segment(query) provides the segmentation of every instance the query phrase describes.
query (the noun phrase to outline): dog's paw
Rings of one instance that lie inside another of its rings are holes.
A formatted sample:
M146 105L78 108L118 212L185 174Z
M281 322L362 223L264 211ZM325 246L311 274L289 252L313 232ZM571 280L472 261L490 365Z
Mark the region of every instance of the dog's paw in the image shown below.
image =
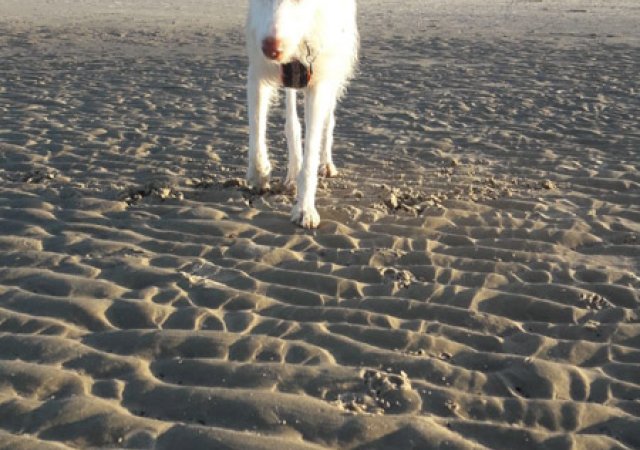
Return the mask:
M334 164L332 163L322 163L319 168L318 173L320 177L331 178L335 177L338 175L338 171Z
M296 224L306 229L314 229L318 227L320 223L320 217L315 207L311 207L303 208L298 204L293 207L291 217L291 221Z
M247 173L246 179L249 188L253 191L261 194L268 191L270 187L270 174L271 170L270 167L259 170L254 167L250 167Z

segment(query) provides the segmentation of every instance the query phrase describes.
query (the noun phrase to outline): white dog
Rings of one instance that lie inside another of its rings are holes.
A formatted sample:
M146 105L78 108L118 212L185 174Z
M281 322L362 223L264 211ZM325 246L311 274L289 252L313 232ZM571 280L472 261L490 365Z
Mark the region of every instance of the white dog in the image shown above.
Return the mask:
M247 47L249 58L248 85L248 103L250 132L247 180L251 188L261 191L268 189L271 169L267 149L266 133L268 109L278 87L286 87L286 132L289 154L286 188L293 190L297 187L297 201L292 212L291 220L305 228L317 228L320 219L315 207L317 176L335 176L337 172L332 160L333 131L335 124L334 112L337 100L344 91L347 82L352 75L357 58L358 42L355 0L251 0L247 23ZM297 102L296 93L299 88L305 92L305 131L304 154L302 150L301 129L297 114Z

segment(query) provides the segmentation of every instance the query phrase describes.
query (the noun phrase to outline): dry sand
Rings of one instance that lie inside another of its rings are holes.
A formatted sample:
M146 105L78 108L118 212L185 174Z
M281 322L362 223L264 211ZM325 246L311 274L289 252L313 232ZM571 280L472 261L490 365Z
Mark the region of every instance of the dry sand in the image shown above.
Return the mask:
M243 189L246 142L242 8L230 1L178 1L1 0L0 13L0 449L138 448L143 449L432 449L640 449L640 84L640 8L636 1L424 1L360 3L363 44L361 70L339 112L336 155L341 177L320 182L322 226L311 234L288 223L292 198L275 192L256 198ZM272 145L277 179L285 169L283 136L273 128Z

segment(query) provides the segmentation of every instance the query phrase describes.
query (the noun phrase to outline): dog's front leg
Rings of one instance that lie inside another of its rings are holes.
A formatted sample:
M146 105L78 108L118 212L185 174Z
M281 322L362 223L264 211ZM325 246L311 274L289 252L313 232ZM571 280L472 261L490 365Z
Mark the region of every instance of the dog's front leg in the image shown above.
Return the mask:
M267 117L270 104L274 92L274 88L261 81L259 77L254 74L250 71L247 91L250 135L249 142L249 160L247 176L247 181L250 188L259 192L263 192L269 188L269 183L271 170L271 166L268 155L266 138L267 124Z
M308 88L305 94L305 137L302 169L298 177L298 183L297 202L293 209L291 218L293 222L298 224L305 228L317 228L320 218L315 207L315 196L317 187L320 151L327 116L332 104L332 100L335 96L335 88L329 83L319 83Z
M287 176L285 182L285 189L289 191L295 192L297 179L301 169L302 161L302 149L301 128L297 112L297 95L295 89L286 89L286 134L289 153L288 167Z

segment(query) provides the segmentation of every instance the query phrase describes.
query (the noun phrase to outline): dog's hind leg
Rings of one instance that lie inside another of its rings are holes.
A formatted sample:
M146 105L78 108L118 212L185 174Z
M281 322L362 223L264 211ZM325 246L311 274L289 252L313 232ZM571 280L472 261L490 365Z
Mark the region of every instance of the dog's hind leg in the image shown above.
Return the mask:
M319 174L320 176L329 178L337 176L338 172L333 162L332 155L332 149L334 140L333 136L335 125L335 99L330 110L325 127L324 143L321 150Z
M314 86L308 88L305 97L305 136L303 162L301 171L298 177L298 183L297 202L292 211L291 220L305 228L316 228L319 224L320 218L315 207L315 198L317 186L321 147L327 118L335 97L335 86L330 83L319 83Z
M250 188L259 192L263 192L269 189L269 183L271 170L271 166L268 155L266 138L268 110L274 93L274 88L265 83L261 82L255 75L250 72L247 92L248 100L249 124L250 131L249 146L249 160L247 176L247 181Z
M286 89L286 123L285 128L289 155L287 176L285 181L284 186L287 191L295 192L297 178L300 172L302 164L302 149L301 128L297 112L297 91L293 89Z

